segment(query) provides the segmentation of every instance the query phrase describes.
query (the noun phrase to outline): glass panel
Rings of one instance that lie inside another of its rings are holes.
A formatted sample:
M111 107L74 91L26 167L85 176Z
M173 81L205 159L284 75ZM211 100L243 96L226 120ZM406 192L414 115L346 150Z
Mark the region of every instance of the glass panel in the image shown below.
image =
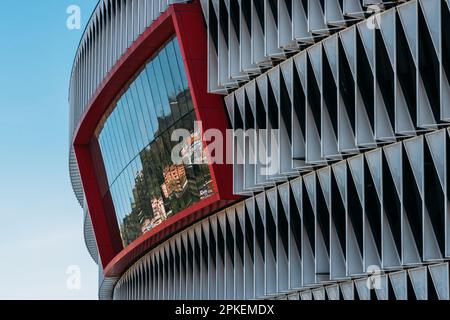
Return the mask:
M128 128L128 124L129 120L127 120L125 109L126 105L124 105L122 100L118 102L117 111L116 128L115 128L117 135L121 138L122 146L118 153L120 154L121 158L121 165L122 169L127 163L126 159L127 160L133 152L132 149L131 136L130 131Z
M107 173L107 177L108 179L109 185L111 185L110 176L114 175L114 173L111 167L111 163L112 163L110 159L111 155L109 148L108 140L109 138L109 132L107 126L102 129L105 131L105 135L99 137L99 141L100 151L101 152L104 163L105 169Z
M135 111L133 102L131 98L131 93L128 89L122 98L123 108L124 106L124 112L126 119L130 137L131 152L129 155L128 160L130 160L138 153L141 148L143 143L140 135L139 130L137 123L138 122L135 116Z
M169 98L167 90L164 81L163 73L161 65L161 63L159 55L155 58L154 63L154 68L157 81L158 89L163 107L164 112L164 116L167 128L173 124L173 118L172 113L169 102Z
M178 59L174 47L172 43L170 43L165 50L169 64L169 69L170 67L174 87L176 91L177 99L180 104L180 114L185 115L189 111L189 107L187 103L187 100L185 91L185 87L183 83L182 74L183 73L180 69L178 63Z
M158 125L159 131L158 129L157 134L159 134L167 127L164 114L163 108L157 83L157 79L155 74L154 63L153 61L147 65L146 71L150 87L151 93L152 99L153 97L154 107L157 115Z
M171 160L171 150L178 142L170 141L171 133L177 128L189 130L190 135L185 141L183 151L188 159L195 151L201 155L203 149L200 132L194 128L195 114L178 42L176 38L171 41L149 61L112 108L109 116L101 123L98 138L108 180L109 191L114 206L124 246L128 245L141 235L158 225L169 217L180 212L199 201L213 194L209 165L187 163L183 164L174 164Z
M134 106L134 111L135 111L134 115L137 120L137 126L135 123L135 131L138 131L137 135L141 134L140 135L142 139L138 150L142 150L148 142L149 140L149 136L148 138L147 131L148 131L144 122L144 118L139 98L136 91L136 83L134 82L130 87L129 91L130 93L129 97L132 101Z
M178 41L176 38L172 40L172 44L176 55L177 57L176 61L177 61L180 72L180 74L182 79L183 87L185 91L187 104L188 104L188 108L189 110L193 110L193 105L192 100L191 93L189 89L188 80L184 71L184 63L182 57L181 52Z
M112 114L108 122L109 130L109 134L106 140L111 154L111 158L113 170L114 171L108 174L108 179L110 184L114 183L115 178L116 178L120 171L121 166L121 162L117 147L121 145L121 141L117 136L115 124L115 118L118 114Z
M180 106L178 102L177 95L174 84L174 80L173 80L166 53L166 49L163 49L159 55L165 86L166 87L169 106L173 117L173 120L176 121L181 118L180 111Z
M149 111L147 107L147 103L145 95L143 91L142 82L142 78L140 75L135 82L136 83L135 90L135 94L136 98L139 102L140 110L142 115L142 119L141 119L144 125L146 133L145 138L146 136L146 142L151 141L154 139L153 125L151 117Z
M148 77L146 72L142 72L141 75L142 92L145 97L146 104L146 108L150 116L151 120L152 128L152 132L151 136L153 137L152 140L153 141L158 132L159 128L158 118L157 115L155 105L150 87Z

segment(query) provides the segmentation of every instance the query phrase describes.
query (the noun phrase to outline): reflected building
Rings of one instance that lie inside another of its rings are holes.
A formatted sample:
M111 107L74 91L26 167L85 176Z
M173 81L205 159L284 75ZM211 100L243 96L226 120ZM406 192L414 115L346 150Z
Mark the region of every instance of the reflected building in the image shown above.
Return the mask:
M167 215L165 209L164 203L162 199L160 198L154 198L151 200L151 204L153 212L153 216L151 219L147 218L146 217L142 225L142 234L143 234L151 230L156 226L157 226L163 222L167 219Z
M176 1L158 0L100 0L77 50L72 73L69 96L71 133L70 172L74 191L85 212L85 236L88 249L100 268L100 299L242 299L361 300L450 299L450 215L449 211L450 113L450 4L447 0L372 1L360 0L297 1L247 0ZM235 164L207 164L203 134L207 129L256 131L255 139L233 139L231 150L222 150ZM189 130L188 138L181 142L182 165L171 162L172 149L181 141L171 141L176 129ZM250 160L270 160L269 164Z
M169 198L174 193L178 194L183 192L187 186L186 172L184 166L185 165L172 165L164 168L164 183L162 187L165 198Z

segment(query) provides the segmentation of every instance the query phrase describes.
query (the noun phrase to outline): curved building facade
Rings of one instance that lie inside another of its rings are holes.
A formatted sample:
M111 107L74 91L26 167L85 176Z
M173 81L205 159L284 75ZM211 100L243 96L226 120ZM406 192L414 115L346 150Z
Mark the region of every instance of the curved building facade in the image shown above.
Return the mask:
M100 271L99 296L103 299L262 299L331 300L450 299L450 215L449 210L450 76L450 0L383 1L379 0L179 0L100 0L83 35L73 66L70 88L70 174L76 196L84 210L86 244ZM209 130L220 133L227 143L208 138ZM220 152L228 161L211 161Z

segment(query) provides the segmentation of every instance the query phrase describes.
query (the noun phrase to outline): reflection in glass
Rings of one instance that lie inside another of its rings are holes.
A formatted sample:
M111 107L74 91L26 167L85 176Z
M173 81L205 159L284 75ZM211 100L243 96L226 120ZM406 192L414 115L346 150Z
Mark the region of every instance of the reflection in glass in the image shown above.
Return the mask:
M190 138L183 142L182 155L193 163L194 155L204 156L200 129L193 126L196 118L177 39L174 38L159 52L152 58L112 108L109 115L99 128L98 140L103 158L111 196L120 228L122 239L125 246L164 221L169 217L177 213L214 193L209 166L205 164L174 164L171 160L171 149L178 143L169 140L174 129L187 129L190 133Z

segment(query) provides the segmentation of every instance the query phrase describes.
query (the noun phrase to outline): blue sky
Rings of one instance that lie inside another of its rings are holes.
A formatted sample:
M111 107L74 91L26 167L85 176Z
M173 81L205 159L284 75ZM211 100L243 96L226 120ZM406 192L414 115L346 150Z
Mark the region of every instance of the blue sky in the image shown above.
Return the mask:
M95 299L97 295L97 267L88 254L84 244L82 229L82 212L75 199L71 189L68 172L68 106L67 101L69 77L74 55L85 24L96 4L96 0L1 0L4 10L0 10L0 183L0 299ZM66 29L67 7L73 4L81 7L82 30L70 30ZM73 264L79 266L81 271L81 290L68 290L66 284L67 278L66 269Z

